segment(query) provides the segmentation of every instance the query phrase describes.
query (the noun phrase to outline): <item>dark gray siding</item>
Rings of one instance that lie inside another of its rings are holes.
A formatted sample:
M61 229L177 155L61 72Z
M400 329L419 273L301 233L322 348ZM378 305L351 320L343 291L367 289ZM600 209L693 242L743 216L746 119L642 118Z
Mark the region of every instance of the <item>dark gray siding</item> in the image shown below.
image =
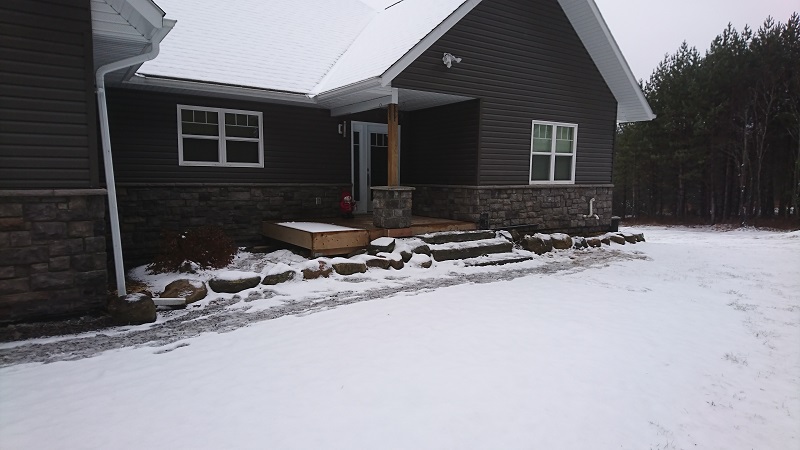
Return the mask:
M556 0L483 0L476 8L450 30L393 81L395 87L464 95L482 99L481 112L478 185L528 184L531 120L578 123L576 183L610 183L613 139L616 117L616 101ZM447 70L440 59L445 51L463 58L462 62Z
M215 98L180 95L123 89L109 90L109 119L116 178L118 182L161 183L350 183L350 162L349 141L337 133L337 125L343 118L332 118L328 110ZM263 112L264 150L265 168L188 167L178 165L177 104L256 111Z
M3 0L0 4L0 188L75 188L97 186L96 153L96 119L92 72L91 18L88 0Z
M407 113L403 126L403 133L401 146L402 162L401 181L406 184L428 184L475 185L477 181L480 100L470 101L415 111Z

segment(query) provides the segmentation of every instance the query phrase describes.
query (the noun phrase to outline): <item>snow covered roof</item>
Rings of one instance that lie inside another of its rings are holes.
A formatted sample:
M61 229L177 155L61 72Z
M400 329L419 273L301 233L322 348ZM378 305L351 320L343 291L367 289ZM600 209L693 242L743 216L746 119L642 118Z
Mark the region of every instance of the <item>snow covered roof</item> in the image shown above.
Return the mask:
M279 93L283 100L314 103L316 98L322 99L361 84L366 88L387 87L398 74L482 0L233 0L226 2L215 0L158 0L160 6L179 22L162 45L159 57L142 65L136 73L141 76L161 79L174 86L174 79ZM618 101L620 121L651 120L652 113L593 0L558 0ZM386 37L387 30L391 30L391 40ZM385 96L386 92L377 92L375 96Z

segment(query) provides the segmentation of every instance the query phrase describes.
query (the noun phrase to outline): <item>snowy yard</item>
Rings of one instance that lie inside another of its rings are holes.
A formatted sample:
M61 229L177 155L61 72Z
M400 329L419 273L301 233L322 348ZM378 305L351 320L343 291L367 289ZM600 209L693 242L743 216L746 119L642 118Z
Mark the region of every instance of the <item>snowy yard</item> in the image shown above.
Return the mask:
M232 298L214 311L213 305L163 316L158 324L94 334L2 344L0 352L0 447L7 449L243 449L800 449L800 233L747 230L721 232L703 228L644 228L646 243L560 253L501 268L470 268L454 263L438 263L432 268L290 283L256 299Z

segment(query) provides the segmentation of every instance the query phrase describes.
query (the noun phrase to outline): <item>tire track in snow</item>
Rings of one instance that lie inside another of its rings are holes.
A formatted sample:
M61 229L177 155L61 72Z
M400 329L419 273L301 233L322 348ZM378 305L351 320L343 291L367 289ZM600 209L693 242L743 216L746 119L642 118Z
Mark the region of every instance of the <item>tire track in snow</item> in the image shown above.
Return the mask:
M550 262L534 268L516 269L510 264L507 269L494 272L467 274L452 272L436 278L409 280L394 280L396 284L390 287L371 289L363 292L345 291L327 292L254 312L248 312L246 308L228 308L246 299L238 298L214 301L204 308L188 311L184 310L164 313L168 320L143 328L119 332L113 328L106 329L110 334L100 332L96 335L68 337L50 342L34 342L0 350L0 367L28 363L48 363L89 358L105 351L128 347L162 347L209 332L225 333L259 322L292 315L301 316L360 302L388 298L400 294L427 291L464 284L481 284L512 280L522 277L534 275L570 274L592 268L607 266L618 261L649 259L638 252L632 253L610 250L601 252L574 252L570 259ZM189 343L172 348L155 350L158 354L170 352ZM275 291L265 291L264 299L276 297Z

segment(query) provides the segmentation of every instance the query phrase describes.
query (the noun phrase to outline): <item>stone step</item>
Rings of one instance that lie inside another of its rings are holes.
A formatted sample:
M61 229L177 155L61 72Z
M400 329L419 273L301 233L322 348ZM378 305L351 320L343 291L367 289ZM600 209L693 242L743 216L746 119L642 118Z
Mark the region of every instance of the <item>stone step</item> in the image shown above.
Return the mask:
M464 262L466 266L480 267L491 266L497 266L528 261L533 259L534 257L511 252L509 253L500 253L485 255L480 257L467 259Z
M502 253L510 253L513 249L513 244L505 239L501 238L493 238L474 241L456 242L441 244L430 244L431 254L436 261L443 261L474 258L489 254Z
M496 234L494 231L480 230L478 231L456 231L435 233L431 233L418 236L421 239L428 244L442 244L460 242L476 241L495 238Z

